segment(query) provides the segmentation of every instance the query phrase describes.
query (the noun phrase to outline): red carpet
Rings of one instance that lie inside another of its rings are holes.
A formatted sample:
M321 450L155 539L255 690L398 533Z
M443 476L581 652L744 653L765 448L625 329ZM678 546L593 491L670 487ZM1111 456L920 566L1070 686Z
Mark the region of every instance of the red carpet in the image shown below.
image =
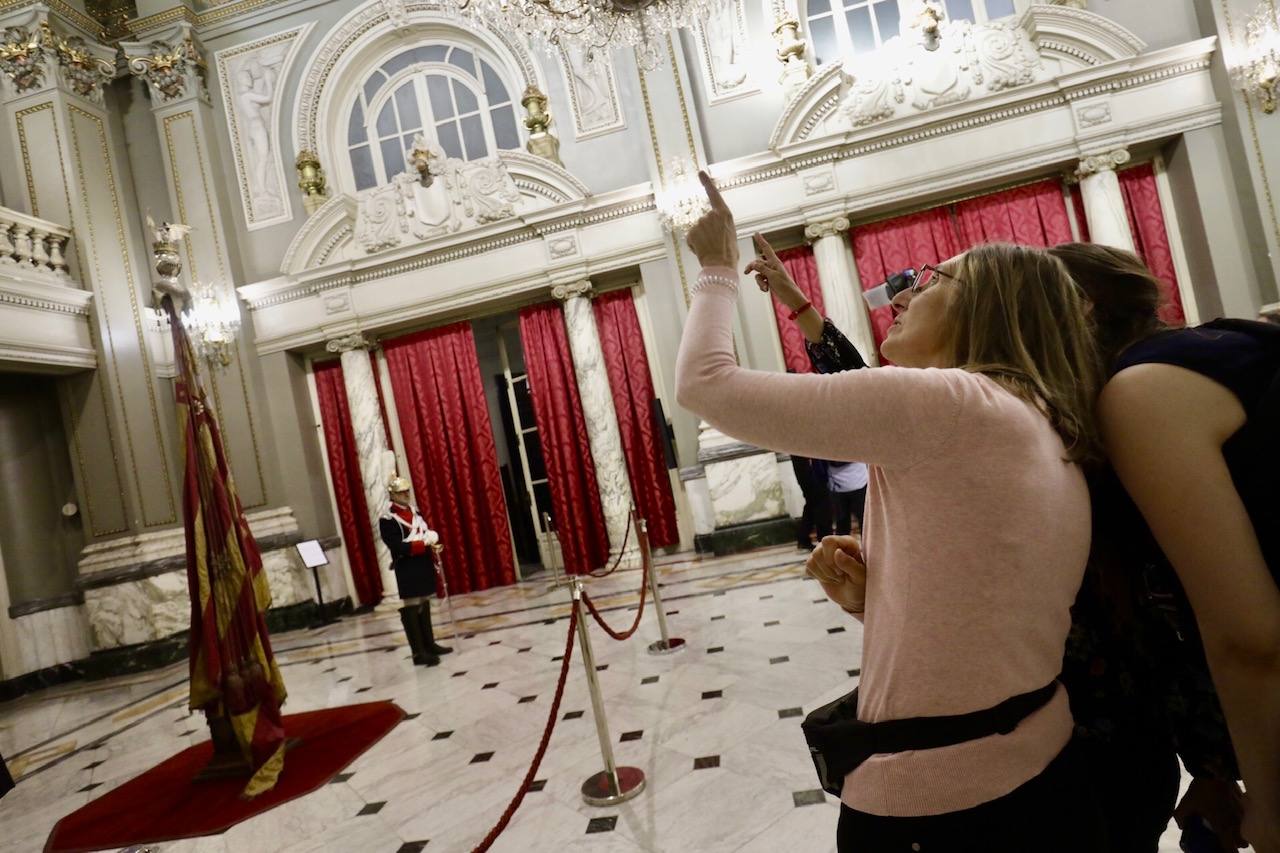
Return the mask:
M284 716L286 735L301 741L287 752L284 769L274 790L247 801L239 797L245 779L232 779L195 783L191 779L210 759L212 748L208 741L186 749L60 820L51 832L44 849L48 853L69 853L130 846L219 833L242 821L319 788L395 727L404 717L404 711L392 702L377 702Z

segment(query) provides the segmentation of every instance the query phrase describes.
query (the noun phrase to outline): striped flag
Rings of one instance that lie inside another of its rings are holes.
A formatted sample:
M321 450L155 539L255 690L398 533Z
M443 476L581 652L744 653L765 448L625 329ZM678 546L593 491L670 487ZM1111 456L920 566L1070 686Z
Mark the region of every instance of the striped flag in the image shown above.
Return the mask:
M184 446L183 506L189 590L192 606L189 642L191 709L204 711L214 734L215 753L220 747L218 732L229 727L242 759L252 768L252 775L241 795L249 799L273 788L283 767L286 741L280 709L286 697L286 688L272 652L264 615L272 600L261 556L247 522L231 476L216 418L199 380L193 348L170 297L166 295L162 304L169 317L173 337L176 375L175 393L179 430Z

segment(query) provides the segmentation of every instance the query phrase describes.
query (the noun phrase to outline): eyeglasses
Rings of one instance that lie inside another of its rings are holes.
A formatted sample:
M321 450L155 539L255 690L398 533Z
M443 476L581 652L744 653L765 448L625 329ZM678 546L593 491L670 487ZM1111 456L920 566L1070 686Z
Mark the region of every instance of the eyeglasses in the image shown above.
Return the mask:
M913 295L920 293L932 284L936 276L940 276L960 282L959 278L931 264L927 264L920 267L907 289Z

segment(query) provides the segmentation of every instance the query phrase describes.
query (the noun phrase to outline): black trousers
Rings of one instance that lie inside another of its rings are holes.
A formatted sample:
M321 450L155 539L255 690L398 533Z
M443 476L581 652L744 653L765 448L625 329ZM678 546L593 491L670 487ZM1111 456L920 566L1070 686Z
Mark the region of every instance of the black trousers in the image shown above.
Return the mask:
M834 509L834 531L836 535L850 535L852 531L852 519L856 517L860 532L862 524L865 508L867 489L863 488L850 492L831 492L831 498Z
M816 531L818 541L832 533L832 504L830 493L824 488L816 488L804 493L805 503L801 518L797 522L796 534L798 547L807 547L810 543L810 534Z
M884 817L861 813L842 804L837 833L838 853L1099 853L1108 849L1102 813L1076 747L1069 745L1042 773L1005 796L967 810L926 817Z
M1111 853L1157 853L1160 838L1172 817L1178 798L1181 771L1175 750L1170 739L1134 732L1112 744L1081 742L1080 748L1087 775L1092 782L1103 811Z

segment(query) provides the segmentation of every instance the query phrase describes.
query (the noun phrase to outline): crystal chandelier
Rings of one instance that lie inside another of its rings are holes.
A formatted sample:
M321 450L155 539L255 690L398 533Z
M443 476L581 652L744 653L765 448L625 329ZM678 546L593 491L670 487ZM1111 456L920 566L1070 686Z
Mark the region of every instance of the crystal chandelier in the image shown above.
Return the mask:
M710 207L706 194L698 178L693 164L687 158L673 157L664 176L663 187L655 193L655 202L660 218L667 229L673 232L687 231Z
M1280 15L1273 6L1265 2L1260 4L1246 24L1245 46L1240 62L1233 70L1235 81L1245 95L1257 98L1263 111L1267 113L1274 113L1277 108L1277 89L1280 85Z
M211 284L194 283L191 289L191 295L187 309L182 313L182 322L189 334L197 354L211 364L230 365L231 353L240 325L240 314L234 295L227 297Z
M446 0L456 12L488 27L515 29L553 51L573 43L581 45L589 61L616 48L630 47L635 49L638 62L647 71L661 64L667 35L680 27L685 27L706 16L711 0Z

